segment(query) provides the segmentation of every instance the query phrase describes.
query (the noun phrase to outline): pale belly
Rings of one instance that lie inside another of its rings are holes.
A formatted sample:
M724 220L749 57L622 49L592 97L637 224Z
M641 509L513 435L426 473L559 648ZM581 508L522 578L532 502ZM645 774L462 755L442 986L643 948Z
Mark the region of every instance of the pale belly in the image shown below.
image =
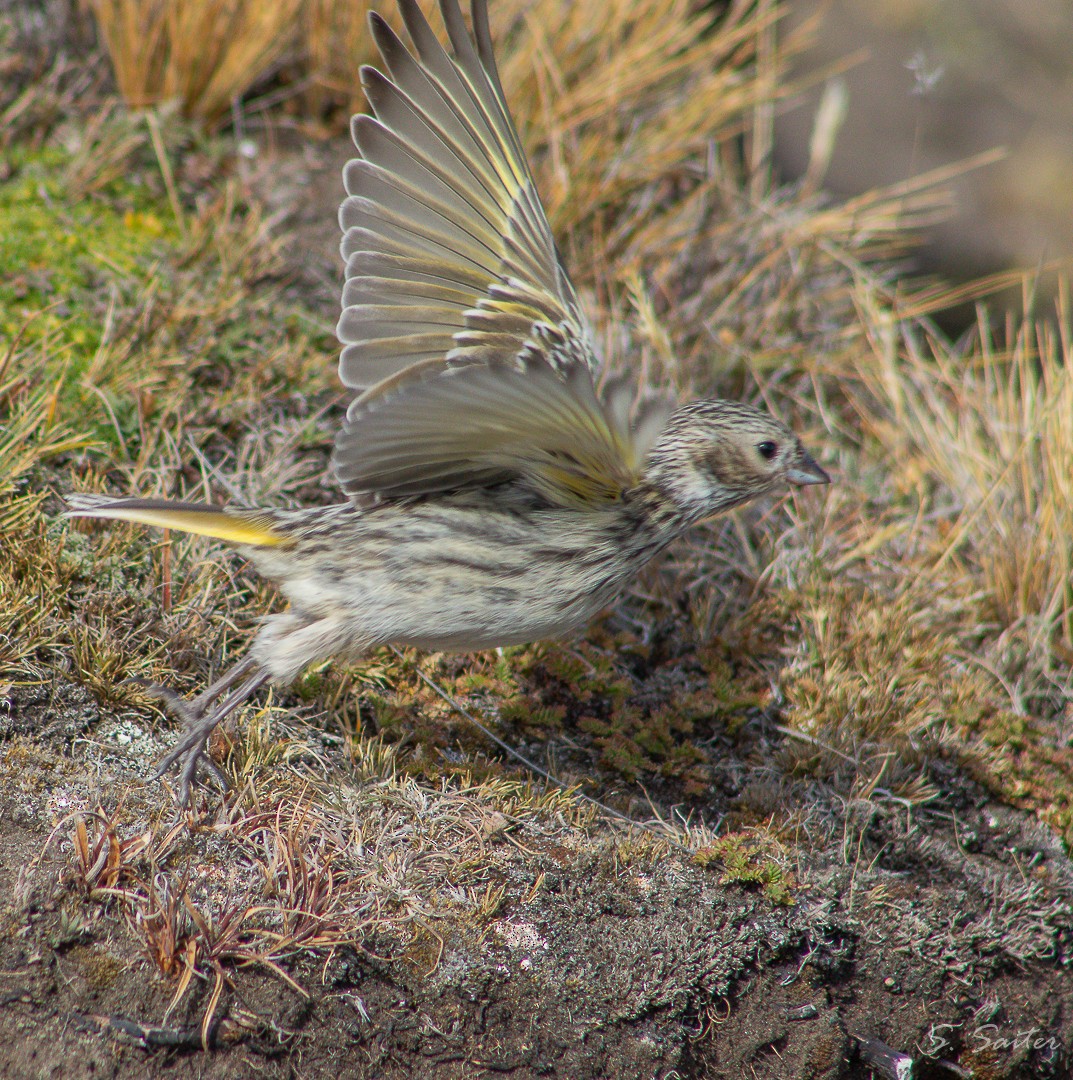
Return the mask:
M341 516L338 525L290 549L245 549L263 574L277 582L293 606L289 624L303 618L308 628L302 634L310 653L358 655L373 646L390 643L437 651L463 652L563 636L586 624L592 616L616 598L653 550L625 542L633 538L618 521L602 514L584 515L558 510L525 515L486 513L436 506ZM272 636L283 639L287 627L280 623Z

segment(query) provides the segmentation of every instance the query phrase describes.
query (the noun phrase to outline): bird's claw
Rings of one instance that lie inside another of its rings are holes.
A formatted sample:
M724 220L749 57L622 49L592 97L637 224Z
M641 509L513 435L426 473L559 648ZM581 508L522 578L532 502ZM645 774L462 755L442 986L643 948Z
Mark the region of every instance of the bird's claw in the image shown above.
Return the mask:
M208 754L208 740L216 726L263 684L268 680L267 674L255 673L256 663L247 657L190 702L168 687L139 678L129 679L128 683L139 687L150 696L162 702L164 708L182 721L185 730L178 742L162 761L151 778L159 779L180 761L179 796L181 805L190 805L192 788L201 764L224 792L229 786L225 775Z
M182 762L179 780L179 801L183 806L191 803L192 786L201 764L225 793L229 786L225 775L208 754L208 741L217 721L213 715L196 717L186 701L179 699L184 707L180 712L187 730L179 741L160 763L150 779L156 780L162 778L177 762Z
M192 787L201 764L224 792L228 787L225 775L210 757L208 751L208 740L218 721L217 715L207 708L211 702L203 700L204 695L189 702L169 687L138 678L127 680L130 685L136 685L149 696L161 702L165 710L181 721L185 730L179 740L163 759L151 776L151 780L159 780L177 763L181 761L179 800L183 806L191 803Z

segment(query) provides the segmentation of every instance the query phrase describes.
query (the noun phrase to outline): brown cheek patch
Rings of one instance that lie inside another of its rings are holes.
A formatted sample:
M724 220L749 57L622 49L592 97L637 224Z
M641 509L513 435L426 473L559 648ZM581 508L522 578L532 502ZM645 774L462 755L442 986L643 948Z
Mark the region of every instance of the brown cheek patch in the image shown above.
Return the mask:
M760 478L756 466L736 448L722 448L708 457L708 467L719 483L727 487L738 487L744 485L755 485Z

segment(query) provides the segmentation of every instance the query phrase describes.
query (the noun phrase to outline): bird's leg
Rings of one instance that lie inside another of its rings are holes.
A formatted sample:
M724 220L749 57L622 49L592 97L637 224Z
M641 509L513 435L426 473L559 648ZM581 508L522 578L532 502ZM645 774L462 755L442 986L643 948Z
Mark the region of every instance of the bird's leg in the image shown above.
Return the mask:
M139 678L130 679L128 683L140 687L150 696L161 701L189 726L193 718L200 717L214 700L234 685L255 667L256 663L250 656L227 670L221 677L212 683L199 695L189 702L167 686Z
M189 802L192 783L196 775L199 763L203 763L221 786L226 788L226 779L206 753L209 736L218 724L269 680L268 672L258 671L256 660L248 657L231 668L192 701L187 701L167 687L136 680L146 692L159 700L183 721L186 730L175 747L169 752L153 775L153 779L159 778L178 761L182 760L179 795L183 805Z

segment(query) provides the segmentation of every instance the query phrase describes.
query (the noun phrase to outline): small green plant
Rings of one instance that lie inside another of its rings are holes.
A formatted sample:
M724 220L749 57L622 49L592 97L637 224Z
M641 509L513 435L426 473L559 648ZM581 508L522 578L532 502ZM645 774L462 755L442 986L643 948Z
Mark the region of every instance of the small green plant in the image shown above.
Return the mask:
M728 833L693 854L693 861L704 867L717 863L723 867L722 882L757 886L766 898L775 904L790 905L794 903L793 890L796 883L793 875L772 852L772 844L763 840L760 836L748 833Z

